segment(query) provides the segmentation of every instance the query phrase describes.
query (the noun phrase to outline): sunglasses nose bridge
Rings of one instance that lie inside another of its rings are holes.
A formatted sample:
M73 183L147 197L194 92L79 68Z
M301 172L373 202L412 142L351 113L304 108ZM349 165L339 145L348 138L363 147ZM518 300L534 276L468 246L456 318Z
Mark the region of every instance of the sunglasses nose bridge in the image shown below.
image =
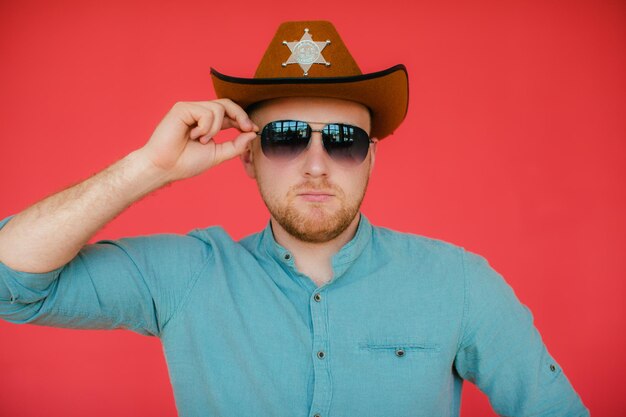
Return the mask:
M321 141L323 144L322 130L320 129L314 129L310 127L309 126L310 131L310 135L309 140L308 147L311 147L312 142L317 141L319 141L315 138L318 138L320 143Z
M318 150L327 153L325 146L323 141L322 130L317 130L311 129L311 135L308 142L306 150L309 151L313 148L318 148Z
M321 130L312 130L308 145L304 152L303 168L306 172L306 175L316 177L326 175L329 168L330 157L325 148L322 137Z

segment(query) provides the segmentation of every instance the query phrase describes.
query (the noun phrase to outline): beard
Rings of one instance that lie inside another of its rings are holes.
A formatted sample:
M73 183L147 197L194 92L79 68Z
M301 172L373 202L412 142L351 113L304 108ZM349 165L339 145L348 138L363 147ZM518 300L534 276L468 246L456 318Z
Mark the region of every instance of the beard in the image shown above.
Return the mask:
M338 187L332 185L326 179L319 182L309 181L291 188L284 199L270 195L264 191L262 185L258 183L259 190L266 206L273 217L284 230L294 237L301 241L311 243L324 243L334 239L346 230L358 213L367 188L369 176L359 196L349 201L346 197L345 193ZM328 203L320 202L306 202L306 209L298 209L295 203L300 190L332 190L334 194L333 198L340 202L340 207L334 210L328 207Z

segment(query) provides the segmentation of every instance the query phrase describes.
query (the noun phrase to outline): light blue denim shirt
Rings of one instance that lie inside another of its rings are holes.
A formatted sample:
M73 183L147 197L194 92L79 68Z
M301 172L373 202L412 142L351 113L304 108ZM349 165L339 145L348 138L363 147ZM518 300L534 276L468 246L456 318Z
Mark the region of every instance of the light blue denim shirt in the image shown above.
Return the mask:
M125 328L161 339L180 416L359 417L458 416L463 380L471 381L487 394L496 413L507 416L585 416L589 414L558 364L548 352L528 310L498 273L481 257L447 242L373 226L362 213L356 235L332 259L333 279L320 287L297 270L291 253L275 241L270 223L260 232L235 242L220 226L193 230L186 235L162 234L101 241L85 246L69 264L48 273L20 273L0 263L0 317L14 323L30 323L61 327L102 329Z

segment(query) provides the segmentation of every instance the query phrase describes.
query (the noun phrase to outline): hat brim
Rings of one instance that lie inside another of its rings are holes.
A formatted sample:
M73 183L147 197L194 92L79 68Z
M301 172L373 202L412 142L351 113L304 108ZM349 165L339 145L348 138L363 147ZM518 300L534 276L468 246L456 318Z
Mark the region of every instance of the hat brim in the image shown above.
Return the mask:
M346 77L276 78L242 78L227 76L211 68L211 75L215 91L218 98L229 98L245 109L252 104L269 99L285 97L325 97L343 99L358 102L369 108L372 119L371 137L382 139L391 134L401 123L405 117L408 109L408 76L405 66L400 64L379 72Z

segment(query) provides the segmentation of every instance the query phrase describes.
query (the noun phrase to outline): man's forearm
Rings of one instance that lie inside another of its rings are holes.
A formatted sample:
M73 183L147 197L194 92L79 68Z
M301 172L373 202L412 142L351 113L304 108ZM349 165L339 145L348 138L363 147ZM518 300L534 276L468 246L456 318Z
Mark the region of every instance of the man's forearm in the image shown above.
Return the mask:
M78 184L42 200L13 217L0 231L0 261L11 268L21 271L38 273L51 271L69 262L95 233L133 203L151 192L165 185L168 181L164 172L155 167L148 158L143 158L141 149L133 152L97 174Z

